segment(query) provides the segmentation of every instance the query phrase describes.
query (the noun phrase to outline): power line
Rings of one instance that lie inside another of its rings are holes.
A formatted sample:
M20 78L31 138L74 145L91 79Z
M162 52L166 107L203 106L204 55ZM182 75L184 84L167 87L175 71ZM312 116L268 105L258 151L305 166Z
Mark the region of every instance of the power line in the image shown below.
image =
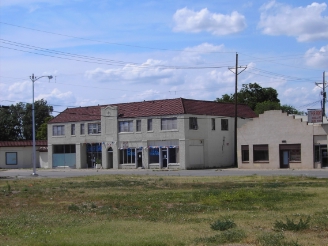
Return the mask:
M172 49L158 48L143 46L134 45L118 43L113 42L101 41L92 39L84 38L68 35L51 32L33 28L25 27L18 25L8 23L0 21L1 24L12 26L16 27L44 33L60 36L72 38L89 41L101 43L116 45L130 47L147 49L165 51L185 52L200 53L236 53L233 51L211 51L213 52L197 51L177 50Z

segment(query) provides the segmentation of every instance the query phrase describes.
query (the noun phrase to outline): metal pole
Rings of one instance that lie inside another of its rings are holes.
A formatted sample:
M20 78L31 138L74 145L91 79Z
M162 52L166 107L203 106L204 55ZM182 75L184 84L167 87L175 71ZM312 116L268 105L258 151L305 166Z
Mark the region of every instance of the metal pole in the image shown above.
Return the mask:
M49 80L53 78L53 76L44 76L36 77L33 73L31 77L30 75L30 78L32 82L32 130L33 148L32 152L33 151L32 155L33 161L33 171L32 176L38 176L38 174L36 172L36 146L35 133L35 116L34 99L34 82L39 79L43 77L48 77Z
M236 53L236 58L235 75L235 111L234 128L234 166L236 167L238 166L237 159L237 95L238 77L238 53Z
M32 175L35 176L37 176L36 171L36 158L35 153L36 155L35 138L35 118L34 101L34 83L36 79L35 78L33 73L31 77L32 83L32 128L33 150L32 149L33 153L32 155L33 157L33 171Z

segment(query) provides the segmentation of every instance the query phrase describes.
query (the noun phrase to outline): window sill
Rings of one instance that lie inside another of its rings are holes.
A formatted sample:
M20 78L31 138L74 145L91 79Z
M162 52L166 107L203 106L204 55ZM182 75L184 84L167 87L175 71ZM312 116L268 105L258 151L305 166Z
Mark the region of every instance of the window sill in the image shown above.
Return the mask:
M170 130L161 130L161 132L178 132L178 130L177 129L174 129Z
M61 138L66 136L64 135L57 135L55 136L51 136L55 138Z
M249 164L249 161L242 161L243 164Z
M268 161L254 161L254 163L262 163L266 164L270 162Z

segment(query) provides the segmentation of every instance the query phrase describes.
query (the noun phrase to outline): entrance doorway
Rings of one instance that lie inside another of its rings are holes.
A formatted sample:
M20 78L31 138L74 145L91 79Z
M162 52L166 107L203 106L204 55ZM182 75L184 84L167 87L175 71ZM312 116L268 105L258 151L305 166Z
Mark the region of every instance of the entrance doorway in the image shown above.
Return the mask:
M142 167L142 150L137 150L137 167Z
M107 152L108 154L108 168L113 168L113 150L110 146L107 151L109 152Z
M328 165L328 159L327 152L327 148L322 148L321 151L321 159L322 167L326 167L327 169Z
M281 159L280 162L280 168L289 168L289 152L288 150L284 150L280 152Z
M168 160L167 153L167 149L162 149L162 166L163 168L167 168Z

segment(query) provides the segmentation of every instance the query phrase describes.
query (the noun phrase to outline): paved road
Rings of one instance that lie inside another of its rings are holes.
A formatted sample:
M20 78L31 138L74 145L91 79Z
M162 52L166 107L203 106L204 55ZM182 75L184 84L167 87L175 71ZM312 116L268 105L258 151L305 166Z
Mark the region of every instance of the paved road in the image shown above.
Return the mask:
M32 176L32 169L18 169L0 170L0 179L13 178L63 178L83 176L102 175L114 175L118 174L125 175L144 175L167 176L248 176L252 175L269 176L283 175L296 176L304 176L322 178L328 178L328 169L300 170L283 169L275 170L243 170L231 168L232 169L216 169L194 170L160 170L138 169L115 170L111 169L37 169L38 176Z

